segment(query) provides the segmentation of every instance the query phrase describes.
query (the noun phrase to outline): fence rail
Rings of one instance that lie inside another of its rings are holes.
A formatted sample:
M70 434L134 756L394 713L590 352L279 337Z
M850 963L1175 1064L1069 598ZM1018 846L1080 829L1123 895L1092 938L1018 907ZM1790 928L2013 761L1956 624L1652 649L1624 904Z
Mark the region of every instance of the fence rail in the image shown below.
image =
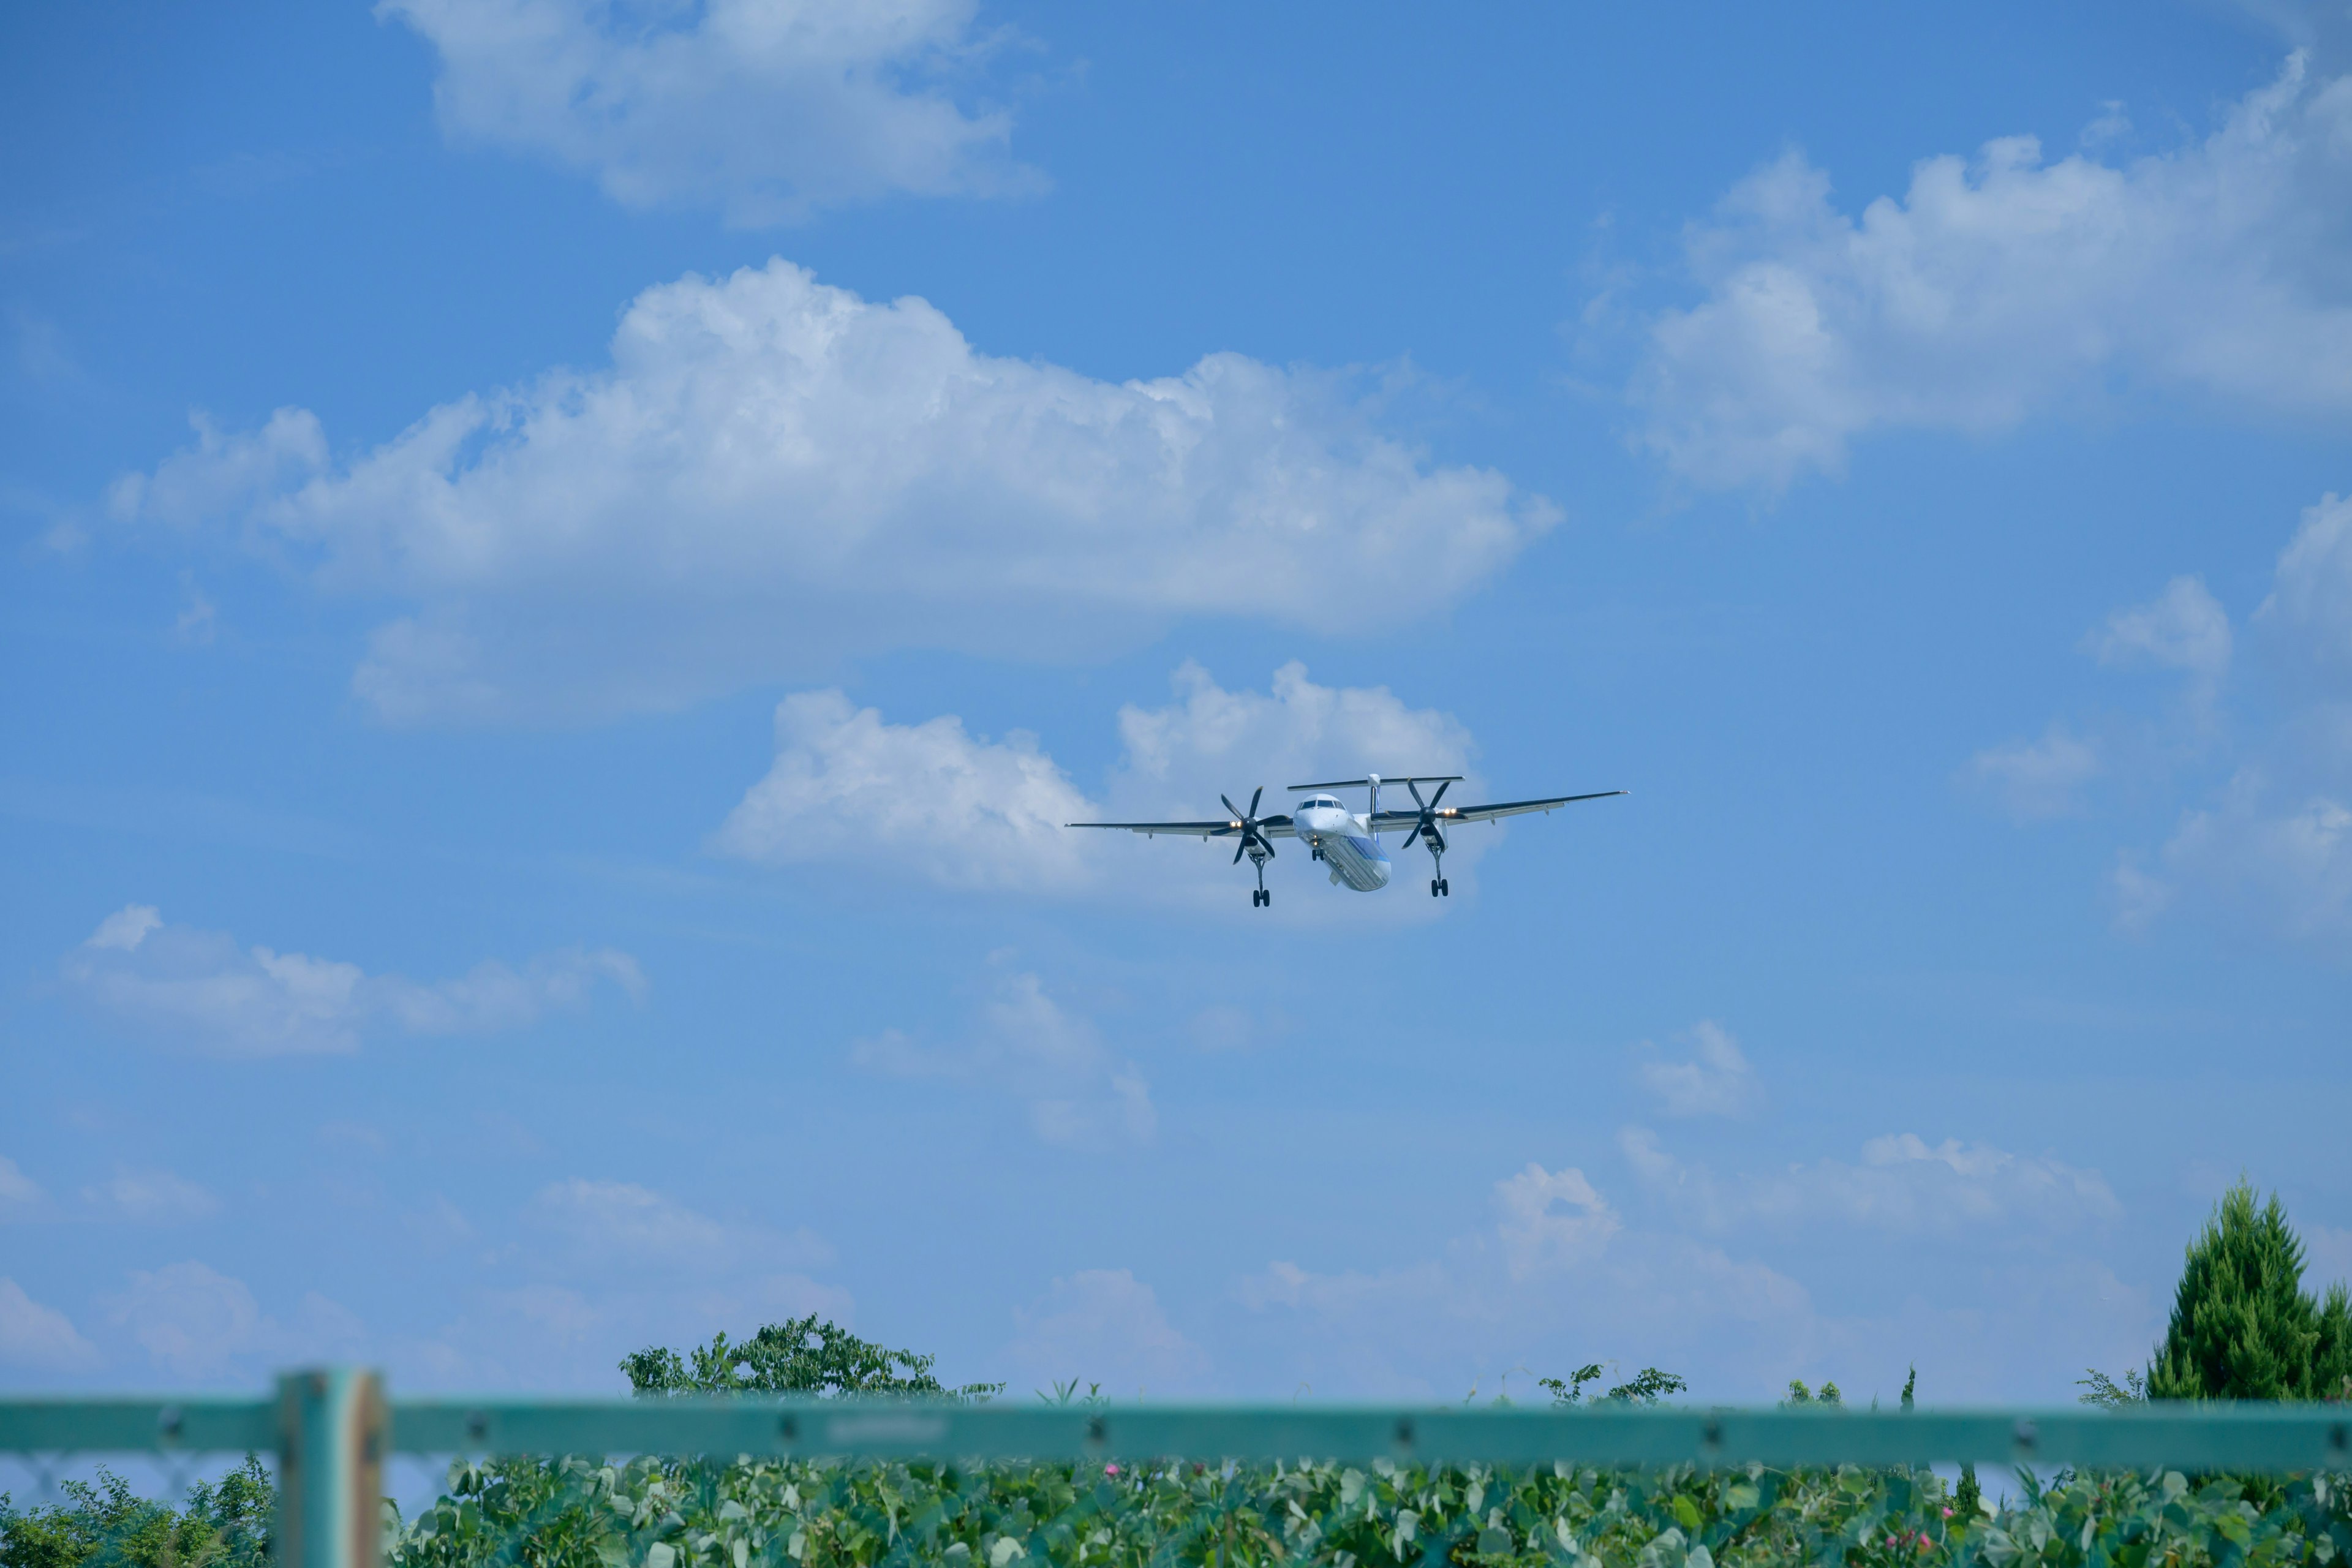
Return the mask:
M384 1451L415 1454L564 1452L1064 1459L1165 1456L1460 1462L1879 1464L1948 1461L2288 1470L2352 1467L2352 1411L2335 1405L2200 1405L2112 1411L2084 1408L1954 1410L1271 1405L933 1405L826 1401L681 1399L593 1401L421 1399L390 1401L378 1442ZM24 1398L0 1400L0 1453L278 1451L284 1442L289 1401L285 1399Z

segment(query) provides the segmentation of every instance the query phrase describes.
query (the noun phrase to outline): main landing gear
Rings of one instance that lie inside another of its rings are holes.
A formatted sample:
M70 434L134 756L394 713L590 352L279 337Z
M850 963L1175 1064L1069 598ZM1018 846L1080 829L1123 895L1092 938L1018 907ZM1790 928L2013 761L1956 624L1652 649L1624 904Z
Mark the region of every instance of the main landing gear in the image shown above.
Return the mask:
M1413 783L1409 780L1407 784L1418 808L1418 817L1412 830L1408 833L1402 847L1408 849L1416 839L1423 840L1433 856L1433 877L1430 886L1432 898L1450 897L1450 883L1443 874L1442 860L1447 846L1437 822L1440 803L1451 782L1441 783L1434 795L1424 803Z
M1240 840L1233 861L1237 865L1245 854L1253 864L1258 884L1252 895L1253 908L1270 908L1271 893L1264 885L1264 866L1276 855L1273 847L1261 831L1261 820L1255 814L1265 788L1261 784L1253 795L1250 809L1245 812L1234 805L1229 797L1220 797L1234 817L1229 831L1239 834Z

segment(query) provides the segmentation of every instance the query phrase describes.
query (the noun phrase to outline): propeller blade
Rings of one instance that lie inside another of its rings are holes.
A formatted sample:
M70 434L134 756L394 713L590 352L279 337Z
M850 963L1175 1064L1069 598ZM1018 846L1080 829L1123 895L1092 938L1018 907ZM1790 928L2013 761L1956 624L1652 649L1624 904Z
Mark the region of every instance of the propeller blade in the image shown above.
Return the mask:
M1246 850L1249 840L1245 835L1242 841L1237 847L1233 863L1238 865Z
M1265 787L1262 784L1254 793L1250 811L1251 819L1255 820L1258 806L1263 795Z
M1451 779L1440 784L1428 804L1428 809L1434 810L1442 800L1444 795L1450 787Z
M1406 783L1408 789L1419 808L1425 814L1429 807L1430 803L1424 802L1419 793L1414 781L1408 779ZM1438 794L1443 795L1442 787Z
M1248 816L1231 802L1230 798L1221 794L1220 798L1221 802L1226 805L1230 814L1234 818L1246 822Z

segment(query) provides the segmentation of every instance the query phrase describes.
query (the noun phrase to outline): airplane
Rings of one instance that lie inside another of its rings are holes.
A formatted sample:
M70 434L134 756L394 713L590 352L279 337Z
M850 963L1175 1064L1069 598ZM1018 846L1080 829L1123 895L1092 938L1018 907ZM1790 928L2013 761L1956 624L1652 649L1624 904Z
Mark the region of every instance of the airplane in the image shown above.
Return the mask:
M1119 829L1155 837L1162 834L1239 839L1233 863L1250 858L1259 884L1252 895L1253 908L1270 907L1271 894L1263 882L1265 863L1276 857L1272 838L1297 837L1307 840L1313 859L1328 864L1332 883L1367 893L1387 887L1392 864L1379 842L1382 831L1406 829L1402 849L1423 840L1433 857L1433 898L1451 896L1442 868L1446 827L1532 812L1549 812L1565 805L1630 794L1618 790L1467 807L1443 807L1444 794L1462 775L1418 775L1383 780L1379 774L1358 779L1289 785L1292 792L1314 792L1287 816L1257 816L1265 785L1257 786L1246 813L1221 794L1230 817L1213 821L1066 824L1066 827ZM1382 783L1404 784L1414 801L1414 809L1381 812L1379 802ZM1368 787L1368 811L1351 814L1327 791ZM1436 784L1435 793L1424 801L1418 787L1422 784Z

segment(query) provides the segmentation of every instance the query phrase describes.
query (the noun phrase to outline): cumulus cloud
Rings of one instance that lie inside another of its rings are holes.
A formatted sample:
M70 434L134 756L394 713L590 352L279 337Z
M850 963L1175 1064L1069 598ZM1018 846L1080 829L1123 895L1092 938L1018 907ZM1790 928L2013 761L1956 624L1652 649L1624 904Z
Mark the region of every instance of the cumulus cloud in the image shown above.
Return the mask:
M2066 815L2079 808L2081 789L2102 770L2097 746L2053 720L2038 741L2011 741L1979 752L1969 763L1968 775L1994 796L2010 815L2021 821L2043 819Z
M439 122L450 138L512 148L593 174L607 195L629 207L716 207L733 226L762 226L799 218L816 209L896 194L982 196L1039 190L1043 178L1009 159L1010 113L961 108L950 90L977 68L990 40L976 31L973 0L712 0L707 5L613 5L594 0L381 0L376 15L403 20L434 45L442 64L434 96Z
M642 293L623 317L606 371L552 371L530 384L440 405L388 444L338 462L312 415L283 409L260 431L231 435L201 426L195 446L111 488L110 510L126 522L213 530L307 573L320 588L412 605L375 629L353 689L381 717L396 721L579 719L676 706L719 689L822 670L863 652L920 647L1001 657L1071 657L1134 646L1185 615L1246 616L1330 633L1380 629L1454 603L1503 567L1559 514L1491 470L1436 466L1380 431L1337 378L1215 353L1180 376L1113 384L1046 363L978 354L947 319L919 298L873 304L779 260L717 280L693 276Z
M748 792L717 835L714 844L726 854L774 865L848 860L888 862L945 885L971 889L1065 889L1085 885L1094 873L1083 836L1065 831L1065 824L1088 816L1095 809L1029 734L1015 732L998 742L971 736L952 715L909 725L887 724L875 708L856 709L836 689L788 696L775 712L776 759L769 773Z
M1858 1163L1825 1159L1770 1173L1720 1179L1704 1166L1686 1164L1662 1147L1654 1132L1631 1126L1620 1132L1620 1150L1646 1187L1668 1198L1691 1220L1711 1230L1760 1223L1783 1226L1840 1223L1903 1235L1940 1235L1970 1226L2009 1226L2044 1230L2065 1229L2117 1217L2121 1207L2102 1175L2045 1157L2029 1156L1949 1139L1933 1147L1911 1132L1876 1137L1864 1143Z
M2183 811L2170 837L2157 851L2126 850L2118 855L2111 881L2118 927L2136 932L2172 911L2218 913L2332 954L2352 953L2352 502L2331 492L2305 510L2275 565L2273 587L2251 623L2284 658L2254 668L2272 671L2277 720L2246 752L2224 784L2203 802ZM2195 647L2202 639L2192 634L2179 639Z
M693 1267L709 1270L813 1267L833 1262L833 1248L821 1237L803 1227L783 1232L763 1225L722 1222L703 1215L641 1184L575 1177L544 1185L531 1202L531 1217L539 1226L595 1259L634 1266Z
M1578 1365L1598 1342L1674 1363L1666 1347L1699 1339L1775 1369L1790 1363L1813 1329L1814 1310L1804 1288L1763 1263L1734 1259L1718 1247L1656 1231L1631 1230L1580 1169L1532 1163L1493 1186L1491 1226L1460 1236L1437 1258L1397 1261L1382 1268L1324 1272L1282 1259L1236 1283L1236 1298L1255 1314L1296 1316L1313 1325L1298 1363L1317 1375L1317 1386L1410 1396L1460 1395L1464 1385L1532 1354L1538 1369ZM1433 1367L1461 1379L1451 1386L1428 1381Z
M356 965L260 947L241 950L228 935L164 923L155 907L131 905L109 917L62 962L62 976L71 988L103 1012L173 1043L222 1055L252 1057L355 1051L365 1031L387 1028L415 1034L475 1034L527 1027L550 1009L580 1005L600 981L612 981L635 996L645 982L632 958L612 950L567 950L538 956L518 970L492 961L465 975L428 985L396 975L368 975Z
M1184 901L1233 896L1232 846L1168 840L1148 845L1125 834L1066 830L1073 820L1209 820L1222 816L1221 793L1244 805L1258 784L1270 785L1263 813L1287 810L1286 784L1358 772L1465 773L1474 747L1462 725L1440 710L1411 709L1386 689L1319 687L1296 661L1275 671L1268 692L1224 690L1205 669L1189 661L1174 673L1175 701L1157 709L1123 706L1117 720L1124 745L1100 801L1088 797L1028 734L976 738L952 716L901 726L829 690L789 697L777 710L777 760L714 836L719 851L766 864L851 863L882 867L952 888L1076 894L1112 883ZM1485 834L1457 833L1448 872L1473 868ZM1467 799L1475 778L1451 798Z
M9 1158L0 1155L0 1218L28 1215L47 1207L47 1194Z
M2288 939L2338 952L2352 952L2352 807L2326 792L2283 797L2258 767L2238 773L2212 805L2186 812L2158 856L2158 869L2151 872L2130 856L2119 861L2116 878L2120 924L2134 930L2182 901L2183 889L2194 890L2199 903L2242 912Z
M132 1271L126 1289L106 1301L109 1318L147 1352L158 1366L173 1376L212 1379L233 1372L309 1358L352 1356L365 1339L362 1325L352 1311L315 1291L302 1295L291 1318L283 1323L264 1312L249 1286L199 1261L188 1260L149 1271Z
M1004 1352L1008 1363L1024 1376L1043 1383L1076 1379L1084 1383L1098 1382L1123 1395L1134 1390L1160 1396L1198 1387L1209 1369L1208 1355L1170 1322L1153 1290L1127 1269L1093 1269L1054 1279L1050 1290L1015 1313L1018 1333Z
M1946 154L1919 162L1903 198L1878 197L1853 216L1832 205L1829 176L1793 151L1739 184L1688 237L1689 260L1705 299L1654 320L1629 394L1640 415L1639 442L1699 485L1781 489L1807 471L1842 472L1850 441L1874 427L1993 432L2117 377L2336 418L2352 407L2352 301L2340 284L2352 246L2352 77L2327 75L2297 52L2272 83L2238 100L2209 138L2168 153L2116 164L2087 152L2052 162L2030 135L1988 142L1971 160Z
M22 1369L72 1370L91 1366L99 1359L95 1348L62 1312L33 1300L14 1279L0 1276L0 1364Z
M1580 1171L1571 1167L1554 1173L1531 1161L1523 1171L1496 1184L1494 1198L1502 1215L1496 1229L1511 1278L1522 1279L1543 1268L1571 1263L1591 1257L1621 1228L1618 1217Z
M2276 565L2273 592L2257 612L2257 617L2286 633L2315 663L2336 677L2352 676L2352 500L2330 493L2303 512L2300 524Z
M1760 1094L1752 1068L1733 1037L1712 1020L1702 1020L1689 1034L1693 1058L1685 1061L1644 1061L1638 1071L1642 1083L1658 1099L1666 1114L1678 1117L1741 1115L1752 1108Z
M167 1170L121 1168L107 1183L83 1190L82 1200L99 1212L131 1220L155 1223L181 1222L209 1217L219 1211L219 1200L203 1186Z
M761 1203L732 1192L719 1214L645 1184L598 1176L573 1176L543 1184L522 1206L509 1238L498 1247L500 1283L466 1300L461 1311L412 1354L436 1379L451 1385L529 1382L594 1388L610 1386L614 1347L699 1342L721 1328L731 1333L813 1311L844 1324L854 1321L851 1293L817 1277L836 1257L827 1239L803 1226L745 1205ZM475 1235L475 1222L441 1203L417 1218L446 1247Z
M2117 610L2086 641L2101 664L2125 668L2151 667L2183 671L2200 683L2217 685L2228 671L2233 643L2227 614L2197 577L2174 577L2162 595L2150 603Z
M1139 1067L1110 1053L1094 1023L1048 995L1036 973L1002 972L979 1008L972 1037L950 1046L930 1047L896 1029L859 1041L850 1052L854 1065L898 1079L940 1079L1011 1096L1023 1105L1030 1131L1046 1144L1088 1152L1151 1142L1157 1131L1157 1113Z

